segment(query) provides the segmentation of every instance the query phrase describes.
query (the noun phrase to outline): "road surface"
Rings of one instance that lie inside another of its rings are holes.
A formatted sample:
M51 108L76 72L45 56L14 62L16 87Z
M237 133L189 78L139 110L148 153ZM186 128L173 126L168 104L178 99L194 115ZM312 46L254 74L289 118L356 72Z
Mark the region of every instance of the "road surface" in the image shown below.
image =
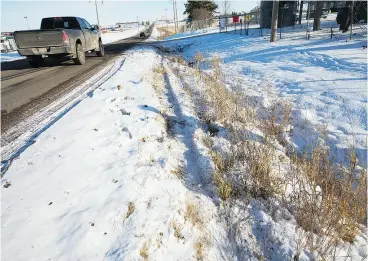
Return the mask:
M92 53L88 56L84 65L74 65L72 61L68 61L56 66L47 66L39 68L32 68L25 59L17 60L1 64L1 130L3 133L10 128L46 106L64 94L72 90L103 68L107 63L117 55L148 38L133 37L105 45L105 57L97 57Z

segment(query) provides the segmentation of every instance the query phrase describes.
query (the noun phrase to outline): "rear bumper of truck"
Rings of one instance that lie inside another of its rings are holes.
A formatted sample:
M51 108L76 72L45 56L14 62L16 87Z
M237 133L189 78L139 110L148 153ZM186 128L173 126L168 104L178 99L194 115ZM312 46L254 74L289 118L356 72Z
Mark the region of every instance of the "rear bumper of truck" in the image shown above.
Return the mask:
M53 47L44 47L24 48L20 48L18 49L18 53L23 56L45 55L59 55L57 54L73 55L73 52L71 47L69 46L57 46Z

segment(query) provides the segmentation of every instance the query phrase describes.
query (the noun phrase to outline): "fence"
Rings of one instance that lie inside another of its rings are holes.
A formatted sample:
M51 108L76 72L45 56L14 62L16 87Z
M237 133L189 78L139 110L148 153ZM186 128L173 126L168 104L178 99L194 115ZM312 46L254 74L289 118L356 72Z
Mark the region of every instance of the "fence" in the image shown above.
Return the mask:
M302 18L301 23L298 25L299 15L299 7L291 6L284 6L279 8L278 30L277 28L278 39L329 39L327 38L348 39L366 37L367 33L367 8L366 3L357 2L353 5L349 7L343 6L338 8L334 7L334 13L330 12L331 5L327 9L323 9L320 20L320 30L313 31L314 16L316 15L316 1L309 1L301 14ZM184 25L180 28L180 32L188 32L199 31L203 33L216 32L251 36L270 37L271 31L269 28L265 28L268 19L270 22L272 9L263 7L255 11L236 16L219 16L221 17L205 20L195 20ZM344 15L344 9L347 14L346 18L346 22L337 23L337 16L339 11L339 17ZM342 29L345 26L349 27L348 31ZM266 19L261 19L262 15L267 16Z

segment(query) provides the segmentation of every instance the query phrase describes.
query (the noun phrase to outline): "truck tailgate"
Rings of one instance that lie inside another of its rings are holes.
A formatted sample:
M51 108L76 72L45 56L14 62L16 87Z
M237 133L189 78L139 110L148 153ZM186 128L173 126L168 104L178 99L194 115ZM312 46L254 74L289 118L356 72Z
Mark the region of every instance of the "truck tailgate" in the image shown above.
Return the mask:
M31 30L27 31L18 31L14 33L14 37L19 49L20 48L40 47L59 46L63 44L62 35L62 30Z

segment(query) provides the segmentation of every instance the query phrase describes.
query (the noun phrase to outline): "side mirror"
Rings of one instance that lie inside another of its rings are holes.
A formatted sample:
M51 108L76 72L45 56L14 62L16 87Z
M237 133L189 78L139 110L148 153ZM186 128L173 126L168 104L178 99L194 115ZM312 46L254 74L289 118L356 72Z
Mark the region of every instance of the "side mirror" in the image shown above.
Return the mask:
M93 26L94 30L98 31L99 29L98 25L95 25Z

